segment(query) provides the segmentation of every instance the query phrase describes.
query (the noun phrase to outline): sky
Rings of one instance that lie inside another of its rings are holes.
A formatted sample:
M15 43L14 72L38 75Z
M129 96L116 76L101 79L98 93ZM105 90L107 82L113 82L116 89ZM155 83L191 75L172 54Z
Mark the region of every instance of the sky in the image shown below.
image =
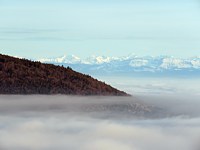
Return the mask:
M124 56L133 53L140 56L147 55L171 55L181 57L191 57L200 55L200 1L198 0L137 0L0 0L0 53L31 58L52 57L60 56L64 54L73 54L83 58L92 55L119 56Z

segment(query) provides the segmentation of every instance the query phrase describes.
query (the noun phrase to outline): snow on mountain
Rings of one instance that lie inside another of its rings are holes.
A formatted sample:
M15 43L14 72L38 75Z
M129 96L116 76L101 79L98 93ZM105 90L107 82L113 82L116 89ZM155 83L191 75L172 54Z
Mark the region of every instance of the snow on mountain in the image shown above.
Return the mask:
M74 55L63 55L63 56L55 58L42 58L38 60L38 61L46 63L62 63L77 64L99 64L108 63L115 60L119 60L119 58L118 57L114 57L98 56L94 56L94 55L85 59L81 59L78 57Z
M200 57L199 59L195 59L191 60L191 62L192 66L196 69L200 69Z
M135 55L131 55L123 57L119 57L97 56L93 56L83 59L80 58L74 55L66 55L56 58L47 58L39 59L39 61L47 63L53 63L58 65L71 66L78 71L87 72L85 73L96 72L100 72L102 73L107 72L105 73L110 72L114 73L115 72L119 73L119 72L123 73L130 72L154 72L179 71L186 71L190 72L192 71L196 71L200 74L200 57L186 58L179 58L168 56L159 56L155 57L151 56L146 56L140 57Z
M147 65L148 64L148 60L142 59L134 59L130 61L129 65L133 67L142 67Z
M83 59L83 63L88 64L98 64L109 63L112 59L112 58L104 56L92 56L90 57L89 57L84 60Z
M44 58L37 60L44 63L66 63L73 64L82 63L80 58L74 55L70 55L66 56L68 55L63 55L63 56L55 58Z
M189 61L182 59L174 58L170 57L168 58L164 58L161 65L160 66L160 67L165 69L174 68L180 69L183 68L181 69L186 68L191 68L192 67L190 61Z

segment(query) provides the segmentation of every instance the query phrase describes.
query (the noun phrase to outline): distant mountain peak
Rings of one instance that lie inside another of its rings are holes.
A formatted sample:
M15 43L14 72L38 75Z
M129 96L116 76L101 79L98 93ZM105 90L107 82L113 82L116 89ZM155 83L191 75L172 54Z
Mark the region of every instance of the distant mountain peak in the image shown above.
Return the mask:
M48 63L60 63L79 64L102 64L106 63L108 64L114 62L112 61L118 62L129 61L129 65L133 67L148 66L155 65L156 67L165 68L173 67L182 68L187 68L191 67L198 68L200 67L200 57L196 56L197 57L185 58L180 58L172 56L162 56L164 55L158 56L138 56L134 54L130 54L130 55L119 57L98 56L93 55L84 59L79 58L78 56L72 55L64 55L60 57L54 58L46 58L38 59L38 61Z
M162 55L158 56L138 56L134 54L130 54L130 55L119 57L99 56L95 56L95 55L82 59L76 56L65 55L65 57L59 57L60 62L59 60L58 62L58 58L51 59L43 59L39 61L47 63L53 63L66 66L67 65L73 65L73 69L74 68L78 71L84 72L87 73L94 73L98 72L105 73L119 73L150 72L156 73L165 72L165 73L170 72L168 73L174 72L181 71L188 72L196 74L200 74L200 57L197 56L188 58L178 58L180 57Z

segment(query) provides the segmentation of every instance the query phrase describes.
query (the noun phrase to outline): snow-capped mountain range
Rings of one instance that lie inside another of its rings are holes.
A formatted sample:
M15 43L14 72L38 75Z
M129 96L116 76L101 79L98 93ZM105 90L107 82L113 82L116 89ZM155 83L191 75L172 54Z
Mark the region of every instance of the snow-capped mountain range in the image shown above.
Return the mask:
M182 58L178 58L171 56L146 56L142 57L134 55L132 55L121 57L117 57L97 56L93 56L83 59L80 58L74 55L65 55L60 57L54 58L43 58L36 61L40 61L44 63L52 63L58 65L69 66L78 71L79 71L86 73L99 74L126 73L149 73L153 74L166 73L174 74L175 73L179 73L179 74L183 73L187 76L187 73L198 75L200 75L200 57Z
M99 64L108 63L114 60L119 60L121 59L117 57L113 57L99 56L91 56L85 59L81 59L78 57L74 55L63 55L63 56L55 58L45 58L39 59L40 62L51 63L61 63L76 64Z

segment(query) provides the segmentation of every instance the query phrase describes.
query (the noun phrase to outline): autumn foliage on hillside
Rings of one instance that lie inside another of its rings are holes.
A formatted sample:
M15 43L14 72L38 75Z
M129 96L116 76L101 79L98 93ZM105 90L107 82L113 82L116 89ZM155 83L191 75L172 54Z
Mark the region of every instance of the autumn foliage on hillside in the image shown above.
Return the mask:
M21 59L8 56L0 54L0 94L57 94L80 95L110 95L123 96L127 95L126 93L118 90L104 83L92 78L88 75L86 75L73 71L70 67L66 68L60 66L56 66L51 64L44 64L40 62L36 62L25 59Z

